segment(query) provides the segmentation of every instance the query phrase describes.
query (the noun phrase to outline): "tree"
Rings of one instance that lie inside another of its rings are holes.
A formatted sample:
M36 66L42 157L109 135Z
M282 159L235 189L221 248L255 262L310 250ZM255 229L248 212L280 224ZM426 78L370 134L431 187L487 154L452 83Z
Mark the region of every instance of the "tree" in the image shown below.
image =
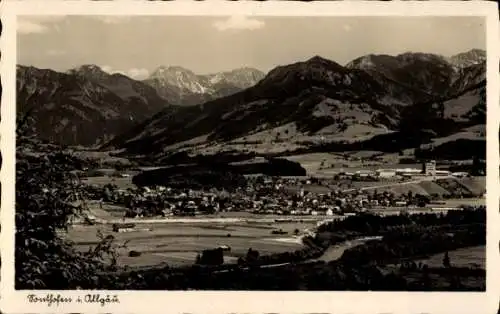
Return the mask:
M443 260L443 266L447 268L449 268L451 265L449 256L448 252L445 252L445 254Z
M429 265L426 264L422 265L422 282L424 289L430 289L432 286L432 282L429 273L428 266Z
M245 260L241 257L240 256L237 260L237 265L242 266L245 264Z
M471 174L475 176L480 176L485 174L486 170L486 166L485 162L480 160L479 156L475 155L473 158L472 166L471 170Z
M220 265L224 263L224 256L223 251L220 247L216 249L212 249L204 250L200 258L200 264L207 265Z
M443 102L439 102L437 105L438 109L437 107L437 117L442 119L444 118L445 110L445 106Z
M251 265L258 262L260 255L258 251L251 248L249 248L249 249L246 256L246 262Z
M410 189L410 191L408 191L407 196L409 202L412 203L413 201L413 193Z
M59 232L67 230L75 216L82 212L83 204L80 199L85 198L84 189L80 188L78 179L69 172L76 169L81 169L85 166L82 160L59 151L39 156L28 155L24 151L25 145L30 144L34 147L40 147L41 143L33 139L29 139L17 147L16 180L16 191L15 218L16 228L15 269L16 273L15 284L15 289L75 289L79 287L95 288L99 286L96 274L102 271L114 269L116 260L112 237L101 237L101 243L93 249L83 253L76 251L70 242L59 236Z

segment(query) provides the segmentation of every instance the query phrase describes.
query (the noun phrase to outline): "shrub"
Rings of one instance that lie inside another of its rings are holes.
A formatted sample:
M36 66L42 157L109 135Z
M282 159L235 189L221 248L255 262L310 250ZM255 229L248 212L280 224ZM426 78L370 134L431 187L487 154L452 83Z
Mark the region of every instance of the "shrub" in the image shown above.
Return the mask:
M101 241L96 247L86 252L79 252L74 249L70 242L60 237L60 231L67 229L72 218L81 213L82 208L72 203L85 195L85 190L80 188L80 184L69 171L76 169L81 169L85 162L73 156L59 152L55 152L37 157L29 156L22 153L22 148L18 147L16 169L16 186L21 187L16 190L16 211L15 216L16 230L15 239L16 243L15 252L15 289L74 289L78 287L99 287L99 278L96 273L114 269L116 264L116 252L113 245L113 237L98 234Z
M130 256L128 257L136 257L141 256L142 253L137 251L130 251L128 255Z

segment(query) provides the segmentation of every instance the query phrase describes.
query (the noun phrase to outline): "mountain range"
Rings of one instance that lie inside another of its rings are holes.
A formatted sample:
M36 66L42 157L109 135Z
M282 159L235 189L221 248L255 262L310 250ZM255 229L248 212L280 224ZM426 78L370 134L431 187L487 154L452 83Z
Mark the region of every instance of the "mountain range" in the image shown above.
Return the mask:
M31 122L37 133L43 140L72 145L98 145L104 143L164 109L168 112L178 106L192 105L234 93L254 84L264 74L255 69L245 68L203 76L194 75L191 71L177 67L160 67L147 80L139 81L118 73L112 74L105 72L97 65L83 65L65 72L57 72L52 70L18 65L17 70L17 100L19 117L23 117L29 112Z
M68 144L89 144L98 137L100 144L110 139L103 147L125 149L128 154L163 156L182 149L195 149L201 151L222 149L253 150L292 150L320 142L356 142L371 141L378 136L398 136L408 138L423 130L430 132L432 138L443 138L486 123L485 114L486 64L484 51L472 50L449 58L429 53L406 53L395 56L383 55L368 55L355 59L344 66L319 56L289 65L278 66L265 75L258 71L246 68L204 76L179 67L160 67L147 79L141 82L116 74L110 75L94 66L84 66L65 73L18 66L18 106L23 113L29 108L37 107L38 134L43 138ZM97 110L103 108L106 115L99 115Z
M198 75L187 69L177 66L165 67L163 66L156 69L144 83L148 84L156 89L159 95L170 101L173 105L186 106L200 104L210 100L230 95L254 85L266 75L262 72L252 68L241 68L230 71L204 75Z
M22 66L17 66L17 99L18 121L22 120L27 121L22 117L29 116L33 128L40 138L52 142L74 145L89 145L102 144L147 118L169 106L167 101L159 96L155 90L151 87L121 74L108 74L95 65L85 65L64 73L46 69Z
M484 59L474 51L454 58L447 58L433 54L407 53L396 56L378 55L369 55L358 58L344 66L318 56L313 57L305 61L278 67L272 70L255 85L240 92L195 106L187 107L176 111L159 113L139 126L111 141L109 147L126 148L132 155L136 153L159 156L187 147L195 148L198 152L213 149L223 149L276 151L293 150L318 141L360 141L383 135L394 134L402 139L417 136L421 130L429 131L433 137L446 137L476 125L485 124L485 111L486 65Z

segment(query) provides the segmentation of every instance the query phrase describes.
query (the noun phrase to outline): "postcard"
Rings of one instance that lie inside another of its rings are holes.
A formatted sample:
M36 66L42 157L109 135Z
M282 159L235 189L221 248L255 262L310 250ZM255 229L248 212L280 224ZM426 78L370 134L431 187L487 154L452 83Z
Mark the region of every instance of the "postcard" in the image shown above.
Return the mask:
M500 293L499 220L499 21L497 4L489 2L173 2L67 2L19 1L2 5L1 69L2 95L1 109L2 207L0 309L7 313L472 313L497 312Z

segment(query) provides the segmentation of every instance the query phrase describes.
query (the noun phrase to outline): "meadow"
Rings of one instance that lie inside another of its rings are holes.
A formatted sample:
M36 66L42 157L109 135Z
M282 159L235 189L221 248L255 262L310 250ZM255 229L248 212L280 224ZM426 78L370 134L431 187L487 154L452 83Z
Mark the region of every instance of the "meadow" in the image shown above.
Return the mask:
M75 225L68 231L67 236L76 246L80 250L87 250L98 243L99 239L97 235L99 230L105 237L110 234L114 236L119 255L117 264L132 266L150 266L164 263L177 266L193 264L198 253L205 249L210 249L224 244L231 248L231 252L226 252L225 257L226 262L236 262L238 257L245 256L249 248L256 250L261 254L266 254L293 251L303 246L299 237L294 235L295 229L302 231L314 227L315 222L279 223L242 223L184 223L144 224L137 225L137 230L129 232L118 233L112 232L112 225L95 225L91 226ZM284 235L273 235L271 231L281 229L288 233ZM137 257L129 257L128 252L132 250L142 253Z
M449 256L451 265L455 267L475 267L479 268L486 269L486 246L476 246L472 247L463 248L448 252ZM430 267L442 267L443 263L444 253L433 255L428 258L424 259L417 260L416 263L421 262L426 264Z

